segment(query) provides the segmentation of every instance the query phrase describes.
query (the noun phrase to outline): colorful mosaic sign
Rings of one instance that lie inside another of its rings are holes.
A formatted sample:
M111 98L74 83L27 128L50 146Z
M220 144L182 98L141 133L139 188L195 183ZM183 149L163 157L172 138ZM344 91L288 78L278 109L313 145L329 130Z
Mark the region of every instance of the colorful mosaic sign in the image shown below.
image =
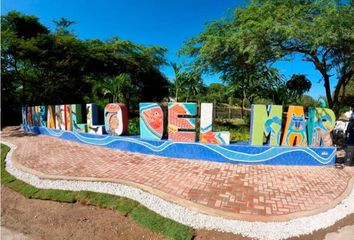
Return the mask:
M122 137L128 130L128 114L125 104L108 104L104 110L104 126L98 119L99 115L98 106L94 104L88 104L84 106L77 104L67 105L22 107L22 125L25 130L80 142L148 154L155 154L168 157L176 157L217 161L221 162L244 163L279 164L296 165L333 165L336 157L336 148L332 146L331 132L335 122L335 116L332 110L324 108L309 108L306 121L305 109L300 106L289 106L286 117L284 129L282 129L282 120L283 110L282 106L273 105L269 106L261 105L252 105L251 120L250 143L246 144L230 143L230 132L213 132L213 105L209 103L202 103L200 110L200 129L199 142L197 142L196 133L197 103L174 103L168 103L167 122L164 109L158 103L140 103L139 107L140 115L140 138L126 136ZM169 141L163 140L165 130ZM113 136L99 136L107 133Z
M333 145L331 135L335 122L335 116L332 110L325 108L309 108L307 121L303 106L289 106L284 128L282 132L282 119L283 107L278 105L252 105L251 116L250 144L254 146L268 145L273 146L304 147L308 146L317 147L321 146L328 147ZM60 130L77 131L97 134L124 135L128 129L128 115L126 106L121 103L105 105L104 114L104 125L98 121L98 106L94 104L86 104L85 109L80 104L47 106L22 107L22 121L25 126L41 126ZM197 103L181 103L169 102L168 107L168 120L166 125L163 108L158 103L140 103L139 107L140 115L140 135L141 139L151 140L162 139L166 128L169 140L179 142L196 142L196 127ZM230 132L213 132L213 105L209 103L202 103L200 111L200 132L199 139L201 143L224 144L230 144ZM84 116L86 112L86 123Z

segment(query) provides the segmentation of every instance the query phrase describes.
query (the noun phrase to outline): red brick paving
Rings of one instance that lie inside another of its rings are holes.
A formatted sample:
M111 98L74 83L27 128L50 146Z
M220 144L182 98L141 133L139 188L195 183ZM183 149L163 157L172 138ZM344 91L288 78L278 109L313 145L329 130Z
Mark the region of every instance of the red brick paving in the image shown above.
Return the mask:
M227 212L251 215L276 216L316 209L330 203L341 195L346 188L349 180L354 174L353 169L344 170L333 167L289 166L241 165L194 160L175 159L120 151L63 140L47 136L25 134L13 128L9 128L2 133L2 138L6 141L16 144L18 147L13 156L16 162L26 167L51 175L60 175L76 177L112 178L142 184L186 200L214 209L222 210Z

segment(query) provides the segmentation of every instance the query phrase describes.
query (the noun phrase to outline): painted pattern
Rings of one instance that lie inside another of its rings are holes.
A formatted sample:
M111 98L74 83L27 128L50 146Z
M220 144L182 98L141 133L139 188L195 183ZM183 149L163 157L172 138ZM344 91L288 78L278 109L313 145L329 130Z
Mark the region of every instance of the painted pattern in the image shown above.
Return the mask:
M156 103L140 103L139 106L140 118L139 116L140 133L140 137L143 139L162 139L164 128L164 116L163 111L160 105Z
M39 125L43 127L46 127L47 125L47 106L39 106Z
M269 105L268 107L265 105L252 105L251 110L251 123L250 139L251 145L257 146L262 146L264 143L264 138L269 136L269 145L274 146L279 146L280 144L281 131L282 121L282 106L278 105Z
M71 105L65 105L65 128L66 130L70 131L74 130L72 128L72 122L71 115L72 117Z
M25 108L27 109L26 114L27 118L26 116L27 120L27 124L31 126L33 125L32 109L33 109L32 107L28 106Z
M65 130L65 105L55 105L55 128L61 130Z
M39 106L33 106L32 109L33 125L35 126L39 126L40 124L40 113L39 113L40 111Z
M308 113L308 136L309 146L314 147L324 146L327 147L333 146L333 140L332 142L331 132L335 125L335 116L334 112L330 109L326 108L309 108Z
M301 106L289 106L287 116L287 120L285 128L282 142L282 146L297 146L306 147L307 145L306 121L304 112L304 108Z
M112 104L108 104L106 105L104 110L105 122L105 128L107 133L111 135L121 135L127 132L128 128L128 114L127 107L122 103L116 103Z
M53 105L48 105L47 108L47 127L50 128L56 128L55 117L55 106Z
M98 125L98 107L97 105L92 103L93 104L86 104L87 125L87 129L88 133L90 133L102 135L105 131L104 125Z
M21 108L22 118L22 123L24 126L28 125L27 122L27 107L23 107Z
M87 132L87 124L83 122L82 105L80 104L72 104L71 107L71 113L72 131Z
M213 120L213 104L211 103L203 103L201 104L200 127L200 136L199 141L203 143L222 144L229 144L230 142L230 132L226 131L218 132L213 132L212 126Z
M197 114L196 107L196 103L178 103L168 102L168 139L172 141L183 142L195 142L196 138L196 134L195 129L196 125L196 121L194 116ZM195 130L193 131L184 131L186 130Z

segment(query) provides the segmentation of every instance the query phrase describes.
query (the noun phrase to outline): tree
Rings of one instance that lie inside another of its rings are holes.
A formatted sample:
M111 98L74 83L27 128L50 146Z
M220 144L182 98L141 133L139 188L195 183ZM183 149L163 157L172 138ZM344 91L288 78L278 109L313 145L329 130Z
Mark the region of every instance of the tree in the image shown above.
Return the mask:
M205 97L205 101L209 102L213 102L215 101L219 103L226 103L228 102L227 95L227 90L225 85L218 83L212 83L207 87Z
M289 91L288 92L295 101L298 101L302 95L310 90L312 85L310 80L307 79L305 75L301 74L294 74L289 81L286 82L286 86Z
M162 65L166 64L165 55L167 49L157 46L145 46L115 37L106 41L101 41L96 39L80 40L69 29L73 22L64 18L56 21L57 27L56 32L50 32L48 28L41 24L37 17L25 15L17 12L10 12L6 15L1 16L1 43L2 53L1 57L2 85L2 124L18 124L21 118L20 105L32 105L30 106L71 103L82 103L95 101L99 104L104 102L104 97L100 94L101 99L97 98L93 92L93 86L109 81L124 73L129 74L134 91L127 91L123 98L135 110L139 101L159 101L168 95L169 81L159 70Z
M109 96L110 100L109 101L114 103L123 102L127 105L128 111L129 109L131 96L134 95L135 91L134 87L131 82L131 78L129 74L123 73L114 77L105 79L105 81L96 83L95 87L94 85L94 90L99 91L103 94L104 97Z
M234 15L230 18L214 22L208 25L206 30L197 37L188 42L182 52L196 57L195 65L200 68L215 72L221 72L226 77L232 73L240 73L241 77L247 80L244 73L253 72L262 77L262 70L267 70L276 60L285 59L300 53L304 60L311 62L320 73L323 81L329 106L337 112L339 104L339 92L343 85L348 84L354 73L353 58L354 39L353 34L354 10L352 3L344 3L333 0L321 0L317 1L307 0L253 0L246 8L236 8ZM331 77L336 77L337 82L332 96L330 81ZM234 69L244 69L238 72ZM237 74L232 77L237 79Z
M173 79L173 84L171 85L171 89L170 94L174 94L175 98L175 101L178 102L179 94L182 90L183 85L186 80L186 73L182 71L182 65L179 65L175 63L171 62L170 64L173 69L175 76L174 81Z
M186 95L185 102L189 102L187 101L194 98L203 90L203 83L202 79L201 74L194 72L188 72L185 80L183 86L186 90Z
M73 35L73 33L70 29L69 31L69 27L75 23L75 22L70 20L66 18L61 18L58 20L53 20L56 26L56 33L59 35Z
M221 74L221 78L232 87L232 91L235 95L234 96L241 99L241 111L243 116L245 103L246 99L254 100L259 89L262 88L264 83L278 80L272 76L278 71L270 65L272 59L271 54L267 45L259 41L259 46L264 46L256 52L250 44L250 39L243 38L244 32L236 27L232 21L222 20L213 22L207 26L206 30L193 39L187 42L179 53L191 56L194 60L191 65L195 71L205 73L214 73Z

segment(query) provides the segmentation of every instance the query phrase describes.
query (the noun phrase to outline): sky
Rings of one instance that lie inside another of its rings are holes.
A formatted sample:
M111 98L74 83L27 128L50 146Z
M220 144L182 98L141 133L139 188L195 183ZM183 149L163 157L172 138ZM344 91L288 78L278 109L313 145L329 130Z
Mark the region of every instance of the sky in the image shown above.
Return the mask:
M66 18L74 21L73 30L81 40L95 38L106 40L114 36L148 46L155 45L166 47L168 51L166 56L168 61L177 62L182 60L175 55L186 41L196 36L203 31L208 22L219 19L233 12L236 7L243 7L247 5L247 1L239 0L105 0L61 0L57 1L43 0L1 0L1 15L14 10L23 13L37 16L42 24L54 30L54 19ZM308 94L316 99L325 93L320 74L316 71L311 63L301 61L301 56L297 55L291 62L282 61L275 64L281 73L289 77L293 74L305 74L312 83L312 87ZM217 75L203 75L204 83L208 85L214 82L222 83ZM170 80L174 78L173 70L169 65L160 69ZM332 90L334 83L332 80Z

